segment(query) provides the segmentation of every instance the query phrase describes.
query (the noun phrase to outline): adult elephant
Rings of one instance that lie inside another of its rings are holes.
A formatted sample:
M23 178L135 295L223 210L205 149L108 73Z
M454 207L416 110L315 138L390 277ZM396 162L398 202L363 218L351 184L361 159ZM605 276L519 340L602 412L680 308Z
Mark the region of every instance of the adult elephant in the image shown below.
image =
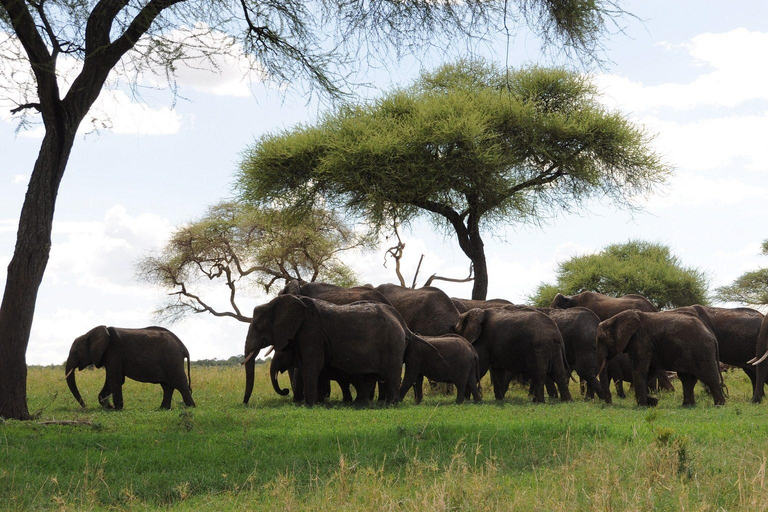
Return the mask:
M764 395L764 387L768 373L768 314L763 318L756 343L755 357L748 362L756 367L756 374L755 387L752 400L753 403L760 403Z
M721 308L696 305L691 307L706 325L710 327L718 340L720 361L726 364L741 368L750 379L752 386L754 399L756 387L756 368L751 363L756 353L756 346L764 316L759 312L750 308ZM688 308L679 308L683 310Z
M587 291L571 296L564 296L559 292L552 301L551 308L564 309L579 307L583 307L593 311L602 322L621 312L629 310L636 310L644 312L658 312L657 308L646 298L638 294L630 294L619 297L612 297L596 292ZM652 390L662 389L674 391L674 387L665 372L659 372L648 379ZM610 396L610 379L604 371L600 376L601 386L604 394Z
M297 280L290 280L277 296L287 295L304 296L322 300L338 305L343 305L361 301L369 301L389 304L386 298L376 290L369 286L343 287L328 283L316 282L301 283ZM276 351L271 364L270 371L274 390L285 397L289 390L280 388L276 383L277 373L288 371L293 392L294 402L304 402L301 374L297 373L297 362L293 354L289 352ZM326 371L319 385L323 395L325 391L330 391L328 379L328 374L332 373L342 392L344 402L352 401L350 389L350 380L344 376L337 373ZM359 382L355 387L359 394L362 386Z
M473 344L479 356L479 379L491 368L495 370L492 374L495 397L501 400L506 387L505 372L526 374L532 381L533 389L533 402L544 403L544 387L547 377L551 378L558 387L561 399L566 401L571 400L563 354L563 341L559 330L553 320L543 313L529 308L504 307L484 309L476 308L462 314L455 327L456 331Z
M280 291L278 295L286 295L286 294L309 297L323 300L338 305L350 304L354 302L365 301L379 302L386 304L390 304L388 300L377 290L369 286L343 287L328 283L317 282L301 283L297 280L292 280Z
M74 373L75 369L82 370L92 364L98 368L104 367L106 371L105 383L98 395L99 403L105 408L112 408L109 396L113 399L115 409L123 409L122 387L127 377L140 382L159 383L163 390L163 398L160 408L170 409L174 390L179 390L186 406L194 407L195 403L191 395L191 379L189 353L187 349L178 337L170 331L161 327L151 327L132 329L98 326L74 340L65 367L65 377L70 390L80 405L86 407L77 387ZM187 358L187 373L184 372L184 358Z
M657 312L658 310L648 299L638 294L630 294L619 297L612 297L596 292L586 291L576 295L570 296L565 296L559 293L555 296L550 307L555 308L564 309L576 307L583 307L592 310L603 321L621 312L633 309L645 312Z
M493 307L503 307L507 305L513 305L513 303L504 299L498 299L477 300L456 298L454 297L451 299L459 313L464 313L471 309L476 308L487 309Z
M638 405L657 405L658 399L647 396L648 374L651 369L676 371L683 386L684 406L695 404L694 389L697 380L701 380L711 391L716 405L724 405L723 383L719 368L717 339L710 329L696 314L680 311L657 312L653 313L630 310L618 314L599 324L597 341L598 359L601 365L618 354L626 352L631 360L634 389Z
M429 286L417 289L413 289L391 284L383 284L374 289L381 293L402 316L410 330L420 335L435 336L455 332L454 328L459 318L459 313L450 297L438 288Z
M398 396L405 350L409 343L426 343L407 329L398 313L391 306L379 303L365 302L343 305L336 305L321 300L290 295L280 295L269 302L255 308L246 339L245 352L246 385L244 403L248 403L254 384L254 356L260 350L273 345L276 350L289 350L297 357L303 382L304 399L307 404L312 405L318 401L318 383L322 369L327 366L350 375L365 376L375 376L383 380L387 393L388 401L395 401Z

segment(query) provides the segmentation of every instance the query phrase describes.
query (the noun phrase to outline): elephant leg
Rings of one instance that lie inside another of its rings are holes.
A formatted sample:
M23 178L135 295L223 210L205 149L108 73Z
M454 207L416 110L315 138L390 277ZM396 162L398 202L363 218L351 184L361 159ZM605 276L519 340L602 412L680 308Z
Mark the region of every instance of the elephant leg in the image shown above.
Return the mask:
M98 395L98 400L101 405L104 409L112 409L113 407L110 402L109 397L111 393L110 387L108 382L105 378L104 386Z
M545 403L544 393L545 383L545 379L537 375L532 378L533 398L533 403Z
M468 381L467 386L473 398L474 402L478 403L482 401L482 396L478 387L478 382L477 384L476 380L474 369L469 377Z
M293 391L293 402L298 403L304 403L304 388L303 379L301 371L296 368L292 368L288 370L290 378Z
M354 400L353 403L358 406L367 405L370 401L375 393L376 379L369 376L362 377L359 385L357 395Z
M467 381L463 379L459 380L458 379L453 382L457 392L456 403L459 404L463 404L466 398Z
M174 391L174 387L169 384L165 383L160 383L163 390L163 399L160 408L165 409L171 409L172 396Z
M715 362L710 368L709 371L706 371L695 376L697 378L706 386L710 389L715 406L720 406L725 405L725 399L723 386L721 382L721 376L719 367L719 363Z
M423 389L424 377L422 373L416 377L414 385L414 394L415 402L417 405L421 403L423 399Z
M683 406L691 406L695 405L695 396L694 391L695 385L698 380L696 376L691 374L678 372L678 376L683 387Z
M309 364L303 364L301 370L301 374L303 381L304 398L306 405L313 406L318 400L318 386L320 374L320 370Z
M623 379L617 379L614 383L618 397L624 399L626 398L626 394L624 390L623 381Z
M657 370L657 374L658 384L659 390L670 391L674 393L675 389L667 374L666 370Z
M353 399L352 396L350 386L350 382L346 380L342 381L344 382L340 381L338 383L342 393L342 399L344 403L351 403Z
M411 388L414 387L417 377L412 374L407 368L398 394L401 400L403 400ZM416 392L414 388L414 397L416 397Z
M185 406L190 407L196 407L196 402L195 404L193 397L192 399L191 391L187 385L186 387L180 388L179 391L182 396Z
M380 403L391 403L394 397L399 397L398 393L392 394L390 393L389 388L386 382L379 380L378 385L379 392L377 401Z
M604 395L602 387L596 376L588 377L587 384L588 388L591 388L600 400L604 400L607 403L611 403L610 395Z
M753 396L754 396L754 392L756 388L756 373L754 369L754 367L750 368L743 368L744 371L749 378L751 382L753 392Z
M558 392L556 388L555 383L552 378L548 377L545 380L545 385L549 398L558 398Z
M123 403L122 386L124 382L124 376L121 375L117 376L107 374L107 382L112 392L113 400L115 409L119 410L123 410Z
M387 404L397 403L399 400L399 396L398 391L400 386L401 376L401 366L398 366L395 370L386 375L382 387L382 383L379 384L380 394L379 401L381 401L382 390L386 390L385 400Z
M507 390L508 385L505 378L505 370L497 368L491 368L490 370L491 378L494 390L494 393L496 400L503 400Z
M610 389L610 385L611 381L607 374L607 370L603 369L599 376L599 380L600 388L603 394L603 399L608 403L612 403L612 398Z
M648 373L647 368L633 366L632 372L633 378L634 389L637 404L641 406L654 406L658 403L656 399L648 396Z
M756 371L755 388L753 394L752 403L760 403L764 395L764 388L768 371L768 361L764 361L757 366Z

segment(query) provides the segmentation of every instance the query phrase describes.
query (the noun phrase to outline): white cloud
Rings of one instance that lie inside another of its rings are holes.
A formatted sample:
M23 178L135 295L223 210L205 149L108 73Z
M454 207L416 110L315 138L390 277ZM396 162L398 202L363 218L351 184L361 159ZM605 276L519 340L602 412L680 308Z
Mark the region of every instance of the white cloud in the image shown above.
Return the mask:
M665 107L676 109L690 109L703 106L733 107L751 100L768 100L768 67L761 64L759 57L768 54L768 33L750 31L743 28L717 34L708 33L702 34L679 46L690 54L692 65L699 66L705 72L689 83L664 83L657 85L647 85L619 75L611 74L598 75L597 82L605 96L605 101L612 106L631 112L639 113Z
M15 184L26 184L31 176L28 174L14 174L12 177L12 182Z
M670 179L668 188L651 197L646 204L650 208L658 209L669 208L678 208L682 206L695 206L719 204L726 205L737 205L743 201L749 199L765 197L768 195L768 188L750 185L738 180L727 178L710 178L691 172L679 172Z

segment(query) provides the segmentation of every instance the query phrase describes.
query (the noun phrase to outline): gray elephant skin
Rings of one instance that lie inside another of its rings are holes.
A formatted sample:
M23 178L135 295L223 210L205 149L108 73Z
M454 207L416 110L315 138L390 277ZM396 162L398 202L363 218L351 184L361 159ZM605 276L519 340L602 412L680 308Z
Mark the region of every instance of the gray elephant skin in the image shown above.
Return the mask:
M361 301L369 301L389 304L386 298L376 290L369 286L360 286L347 288L328 283L315 282L301 283L296 279L288 282L278 295L290 295L303 296L323 300L338 305L343 305ZM278 387L276 378L277 374L288 371L293 392L293 402L304 402L302 374L296 371L298 367L298 362L293 354L276 351L270 366L270 373L274 390L285 397L289 391ZM350 382L354 381L358 397L362 396L360 391L363 386L368 387L368 382L362 383L359 378L348 378L338 372L331 372L341 389L344 402L351 402ZM319 399L330 393L329 372L325 370L319 384L320 388Z
M630 310L618 314L599 324L597 341L598 357L601 364L620 353L627 353L632 363L633 382L637 405L657 405L658 400L647 395L648 374L651 369L676 371L683 386L684 406L695 404L694 389L697 380L701 380L711 391L716 405L723 405L725 401L723 381L719 369L717 340L712 332L696 314L678 311L657 312L653 313Z
M245 344L245 355L246 384L244 403L248 403L253 389L254 377L254 356L260 350L273 345L276 350L290 350L297 356L302 377L305 402L310 406L318 401L318 382L322 369L327 366L351 375L363 375L374 376L384 381L388 401L397 401L406 346L410 343L427 343L413 334L405 325L401 317L392 307L385 304L367 302L344 305L336 305L321 300L290 295L282 295L254 309Z
M755 357L748 362L757 368L756 373L756 381L755 388L752 400L755 403L759 403L762 399L764 395L764 387L768 373L768 314L763 319L756 344Z
M532 380L534 403L544 403L544 384L548 376L557 386L562 400L569 401L571 397L568 387L568 375L565 368L563 341L559 329L552 319L543 313L529 308L505 307L504 308L472 309L461 315L455 327L456 331L473 344L478 353L480 364L480 378L491 368L495 370L492 374L494 393L497 399L502 399L506 383L504 378L505 372L524 374Z
M490 307L503 307L507 305L513 305L513 303L504 299L490 299L482 300L464 299L452 297L451 299L459 313L464 313L471 309L476 308L486 309Z
M424 344L418 344L410 345L405 354L405 374L400 391L401 401L410 389L414 388L415 404L421 403L423 396L423 380L425 376L432 381L451 383L456 387L457 393L456 404L462 404L469 393L477 403L481 401L481 396L478 388L479 376L479 358L476 350L468 341L461 336L454 334L448 334L440 336L423 336L437 351Z
M160 407L169 410L174 390L178 390L187 406L194 407L195 403L191 395L191 380L189 356L188 350L177 336L167 329L160 327L151 327L132 329L98 326L74 340L65 367L67 384L74 397L83 408L85 404L76 385L74 370L82 370L92 364L98 368L104 367L106 371L105 383L98 396L100 404L105 408L112 408L108 398L112 396L115 409L123 409L122 387L127 377L140 382L159 383L163 390L163 399ZM187 374L184 370L184 358L187 358Z
M437 336L449 333L455 333L454 329L459 317L459 313L450 297L438 288L429 286L416 289L407 288L392 284L383 284L374 289L380 292L401 315L411 331L419 335L430 336Z

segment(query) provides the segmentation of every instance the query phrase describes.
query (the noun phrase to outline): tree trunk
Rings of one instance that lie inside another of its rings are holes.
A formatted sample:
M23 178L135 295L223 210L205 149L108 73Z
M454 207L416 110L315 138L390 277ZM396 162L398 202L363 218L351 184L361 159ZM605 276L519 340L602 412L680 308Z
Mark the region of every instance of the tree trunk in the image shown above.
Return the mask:
M486 258L481 240L480 245L480 249L469 256L473 264L474 276L472 295L472 300L486 300L488 289L488 272Z
M30 181L21 213L14 255L8 267L4 294L0 308L0 418L30 419L26 401L26 387L27 369L25 356L33 320L38 289L42 281L50 253L52 224L57 193L73 144L79 122L69 122L63 109L59 109L53 122L46 122L46 132Z

